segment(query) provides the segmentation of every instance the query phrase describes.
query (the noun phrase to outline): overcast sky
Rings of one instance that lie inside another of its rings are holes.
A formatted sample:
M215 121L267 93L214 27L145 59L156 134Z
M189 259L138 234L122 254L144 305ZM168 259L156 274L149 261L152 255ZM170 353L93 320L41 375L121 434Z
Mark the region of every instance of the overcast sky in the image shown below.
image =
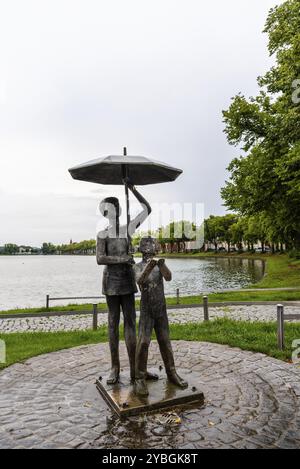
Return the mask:
M39 245L44 241L58 243L95 237L98 203L103 196L116 194L123 198L122 190L73 180L67 171L70 167L96 157L121 153L123 146L127 146L129 154L149 156L183 169L183 174L176 182L140 189L152 202L204 202L206 215L225 213L219 193L226 177L226 166L240 151L227 144L223 130L221 110L229 106L231 97L240 91L247 95L257 94L256 77L264 72L272 62L267 53L267 37L262 32L267 13L280 0L216 0L212 2L197 0L143 0L19 1L12 0L1 3L0 30L0 245L10 242Z

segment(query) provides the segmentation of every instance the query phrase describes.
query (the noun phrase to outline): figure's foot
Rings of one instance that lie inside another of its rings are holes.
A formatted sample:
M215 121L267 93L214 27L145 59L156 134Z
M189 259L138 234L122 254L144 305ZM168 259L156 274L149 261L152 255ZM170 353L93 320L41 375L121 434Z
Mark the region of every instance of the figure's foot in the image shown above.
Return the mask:
M119 379L119 369L115 367L114 366L111 370L110 374L107 380L107 384L109 385L113 385L118 383Z
M177 374L176 370L172 370L169 372L167 372L167 375L170 382L181 388L185 388L188 387L188 383L184 380Z
M136 394L140 396L145 397L149 395L149 393L146 382L144 379L136 379L134 385L134 390Z
M151 380L154 381L158 380L159 378L157 374L149 372L150 371L147 371L146 376L146 380L151 381Z

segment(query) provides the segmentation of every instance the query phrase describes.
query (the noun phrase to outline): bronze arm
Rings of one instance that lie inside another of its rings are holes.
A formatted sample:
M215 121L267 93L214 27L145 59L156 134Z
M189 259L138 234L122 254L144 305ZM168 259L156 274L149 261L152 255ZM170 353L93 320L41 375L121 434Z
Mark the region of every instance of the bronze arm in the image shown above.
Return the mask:
M165 263L165 259L159 259L157 262L157 264L161 273L163 277L166 281L171 281L172 279L172 274L171 272Z
M127 185L130 190L136 198L143 208L141 212L130 222L130 234L132 235L136 230L147 218L151 212L152 210L150 205L148 202L132 184L126 180Z
M152 259L148 261L145 267L141 273L137 280L138 285L141 286L145 283L153 269L156 265L156 260Z

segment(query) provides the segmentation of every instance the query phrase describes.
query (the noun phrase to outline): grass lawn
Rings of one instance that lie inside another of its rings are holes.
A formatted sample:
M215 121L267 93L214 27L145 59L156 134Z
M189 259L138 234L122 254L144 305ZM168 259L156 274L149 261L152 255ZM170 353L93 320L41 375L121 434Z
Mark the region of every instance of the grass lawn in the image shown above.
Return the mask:
M266 274L260 282L254 286L259 288L290 287L300 287L300 260L292 259L285 255L271 255L266 257Z
M285 332L286 346L286 350L280 352L277 348L276 323L263 323L259 322L253 323L242 321L235 321L225 318L205 323L178 325L171 325L170 327L172 340L204 341L225 344L247 350L264 353L270 356L286 361L290 361L292 352L292 341L296 339L300 339L300 323L287 323ZM15 363L20 362L31 357L46 353L77 346L102 342L107 342L107 328L103 326L96 331L61 332L49 333L24 333L0 334L0 339L5 340L7 351L7 364L0 364L0 369ZM121 336L123 339L123 330L121 330Z

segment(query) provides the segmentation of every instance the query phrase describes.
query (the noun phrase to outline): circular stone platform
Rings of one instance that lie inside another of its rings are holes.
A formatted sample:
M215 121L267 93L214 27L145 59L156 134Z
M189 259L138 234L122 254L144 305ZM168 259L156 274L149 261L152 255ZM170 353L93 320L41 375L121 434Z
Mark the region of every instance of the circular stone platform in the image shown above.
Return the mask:
M173 341L173 347L178 367L189 367L206 397L205 405L200 408L183 408L176 411L181 416L181 424L165 424L159 414L128 418L123 422L113 416L95 389L95 379L109 368L108 344L84 346L40 356L12 366L0 372L0 448L196 448L300 448L300 369L268 357L215 344L179 341ZM155 368L162 363L156 342L152 342L149 356L149 365ZM121 343L121 356L126 356L125 345ZM128 366L125 359L122 366Z

